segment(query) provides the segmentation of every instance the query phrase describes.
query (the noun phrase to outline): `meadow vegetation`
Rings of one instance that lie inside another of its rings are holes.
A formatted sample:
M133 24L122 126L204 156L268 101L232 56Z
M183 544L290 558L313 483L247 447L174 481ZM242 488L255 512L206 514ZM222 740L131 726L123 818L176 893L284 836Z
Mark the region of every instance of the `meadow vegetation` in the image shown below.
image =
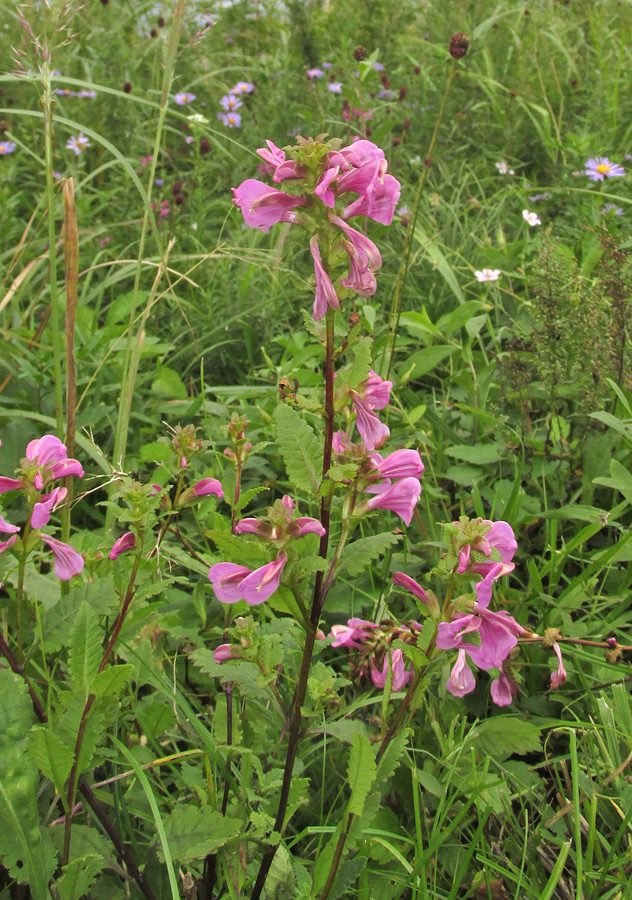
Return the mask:
M614 0L164 0L36 0L16 6L2 0L0 100L0 900L146 899L599 900L632 899L632 703L630 699L632 548L632 317L631 313L632 5Z

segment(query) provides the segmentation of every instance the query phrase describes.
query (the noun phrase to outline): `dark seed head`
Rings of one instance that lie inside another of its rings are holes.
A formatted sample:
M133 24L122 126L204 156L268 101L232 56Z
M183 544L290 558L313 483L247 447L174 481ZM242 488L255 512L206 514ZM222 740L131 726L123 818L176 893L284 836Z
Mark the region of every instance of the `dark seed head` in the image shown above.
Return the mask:
M354 49L352 54L355 60L359 62L367 58L367 48L363 45L357 45Z
M469 39L464 33L456 33L452 38L450 42L449 51L450 55L455 59L459 59L466 55L469 45Z

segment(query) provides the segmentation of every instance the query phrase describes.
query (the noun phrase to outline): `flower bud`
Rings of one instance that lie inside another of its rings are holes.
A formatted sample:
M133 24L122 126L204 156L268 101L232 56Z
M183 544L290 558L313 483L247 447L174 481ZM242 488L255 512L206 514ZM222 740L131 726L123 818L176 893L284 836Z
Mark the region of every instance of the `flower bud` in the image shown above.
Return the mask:
M367 55L367 48L363 45L357 45L354 49L352 54L355 60L359 62L366 59Z
M123 89L124 92L129 94L130 92L131 94L132 87L131 83L127 80L124 84Z
M456 33L452 38L450 42L449 51L450 55L455 59L459 59L466 55L469 45L469 39L464 33Z
M210 141L206 138L201 138L199 146L199 152L201 156L208 154L210 151Z

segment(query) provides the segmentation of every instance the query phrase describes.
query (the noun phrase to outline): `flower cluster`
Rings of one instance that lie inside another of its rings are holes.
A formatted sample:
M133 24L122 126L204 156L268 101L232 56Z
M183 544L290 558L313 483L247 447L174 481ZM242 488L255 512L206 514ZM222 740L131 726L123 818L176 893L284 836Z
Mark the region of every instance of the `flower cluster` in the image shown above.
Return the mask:
M507 522L501 521L477 520L469 521L465 519L446 527L446 533L450 539L448 565L454 562L453 572L469 579L475 576L483 576L475 584L475 601L466 595L449 604L443 615L450 619L439 623L435 646L442 650L458 650L457 658L447 683L448 691L461 698L475 689L475 677L468 665L468 659L482 671L497 670L499 675L491 683L491 695L494 702L499 706L509 705L517 691L515 684L502 665L517 644L517 637L527 632L507 611L492 612L489 608L493 584L501 577L512 572L515 566L512 560L517 548L513 531ZM395 581L423 599L425 593L421 587L402 573L396 573Z
M220 99L220 104L224 112L218 113L217 118L227 127L240 127L241 123L241 115L236 111L242 107L242 103L241 96L254 92L254 84L247 82L239 81L234 87L229 90L227 94Z
M377 451L386 441L390 434L388 427L380 420L375 411L384 409L389 402L392 382L384 380L371 369L367 379L355 389L342 385L338 391L337 404L345 404L350 400L361 442L350 443L350 425L346 432L339 431L334 434L333 443L336 464L354 463L356 470L351 503L354 516L366 515L376 509L383 509L395 512L409 526L421 492L420 480L424 467L418 451L411 449L397 450L384 457ZM373 495L368 499L360 499L363 494Z
M254 570L232 563L219 563L210 568L209 577L218 600L224 603L234 603L243 599L250 605L257 605L267 600L279 587L281 575L288 559L285 548L290 541L308 534L325 535L325 529L319 521L311 517L298 517L294 515L295 505L290 495L286 495L269 509L269 515L264 518L246 518L237 523L236 534L253 534L274 546L279 551L276 559Z
M348 221L358 216L365 216L383 224L391 224L400 193L400 183L386 171L388 166L381 149L368 140L359 140L346 147L340 147L340 141L307 140L298 137L298 147L288 148L288 154L267 140L268 147L256 151L270 168L275 184L289 180L295 193L284 192L255 179L248 179L233 191L235 205L240 208L247 224L267 232L274 223L289 222L301 225L311 233L309 244L314 265L316 292L313 310L314 320L319 321L329 309L338 309L345 289L366 297L373 295L377 287L374 273L381 267L381 256L375 244L361 232L351 226ZM333 284L329 270L345 257L349 260L348 274Z
M369 675L376 688L385 688L391 670L391 691L400 692L413 677L412 668L407 667L402 649L392 647L393 642L397 640L414 645L421 626L416 621L399 625L384 620L380 625L358 618L351 618L346 625L333 625L331 631L332 647L347 647L351 652L351 671L354 676L360 678Z
M52 549L54 557L54 568L56 576L62 580L67 580L83 571L83 557L69 545L39 531L49 523L52 512L64 502L68 492L65 487L56 487L47 492L52 483L68 476L83 477L84 472L81 465L76 459L68 458L66 446L54 435L45 435L41 438L32 441L27 445L25 458L21 462L17 478L0 476L0 493L20 490L25 494L29 507L29 515L24 532L24 539L35 529L35 534ZM10 524L0 515L0 533L12 535L0 544L0 554L17 544L20 527Z

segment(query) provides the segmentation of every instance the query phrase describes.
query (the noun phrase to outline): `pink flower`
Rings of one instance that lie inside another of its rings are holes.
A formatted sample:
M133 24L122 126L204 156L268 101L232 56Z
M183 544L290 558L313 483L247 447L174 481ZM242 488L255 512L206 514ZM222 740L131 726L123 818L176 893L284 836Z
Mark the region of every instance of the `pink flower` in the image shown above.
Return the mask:
M504 521L492 522L485 520L492 526L485 536L483 546L487 545L497 551L501 558L501 562L494 561L474 563L469 568L472 573L483 575L483 580L475 584L478 606L487 607L490 603L493 585L499 578L513 571L516 566L511 561L517 549L517 543L511 526ZM465 561L460 558L459 571L466 571L460 568Z
M349 146L342 148L338 153L347 165L359 168L369 163L384 159L384 152L376 145L368 140L361 139Z
M472 614L459 614L450 622L441 622L438 627L436 646L440 649L457 649L466 651L477 667L484 670L500 667L517 643L517 635L524 634L524 629L505 611L493 612L475 603ZM467 639L470 635L478 635L479 646Z
M0 515L0 533L10 534L14 534L20 531L20 527L12 524L7 521Z
M329 220L342 230L352 247L352 251L347 250L348 254L354 253L362 265L369 265L374 273L381 268L382 263L381 256L377 247L370 239L359 231L353 228L346 222L337 216L332 215Z
M0 494L8 491L20 489L22 487L22 483L20 479L5 477L0 475Z
M285 152L279 148L270 140L266 140L269 149L263 148L256 149L257 154L268 164L275 170L285 161Z
M348 619L347 625L337 624L332 626L330 634L336 638L332 643L332 647L338 647L343 646L357 649L361 649L363 645L370 635L371 631L379 628L375 623L357 618Z
M111 560L115 560L123 553L134 548L136 545L136 537L135 533L130 531L126 533L116 540L109 555Z
M349 242L344 241L343 246L350 257L350 266L348 276L341 278L341 285L344 287L354 291L362 297L368 297L373 295L377 289L377 283L374 275L367 265L362 265Z
M45 484L63 477L74 475L82 478L84 473L80 463L76 459L68 458L66 447L56 436L48 434L39 439L29 442L26 449L26 459L33 463L37 470L33 477L33 485L38 490L42 490Z
M225 661L232 659L236 659L241 658L240 654L233 652L230 644L224 643L216 648L213 652L215 664L220 664Z
M360 196L343 210L343 215L345 219L360 215L366 216L385 225L391 224L401 192L401 184L393 176L386 174L375 186L372 190Z
M551 674L551 685L552 689L557 689L565 683L567 679L567 674L564 667L560 645L556 641L553 645L553 649L558 659L558 667L556 671Z
M313 316L315 321L319 321L325 314L328 308L337 309L340 307L340 300L330 279L322 263L317 235L313 235L310 241L310 249L314 263L316 282L316 294L313 309Z
M462 697L474 690L476 683L475 678L467 663L465 651L461 650L457 655L457 659L446 685L448 691L458 697Z
M334 166L327 169L323 175L313 193L329 208L333 208L335 204L335 199L334 194L330 187L331 182L336 179L340 170L340 166Z
M322 536L326 533L326 530L321 523L321 522L314 518L310 517L297 517L293 524L298 527L301 536L313 533Z
M415 581L409 576L402 572L395 572L393 575L393 583L398 586L403 587L409 591L426 605L430 607L428 593Z
M490 687L490 691L492 699L497 706L507 706L511 704L514 696L517 694L517 688L509 678L501 670L497 679L493 680Z
M400 449L389 454L386 458L382 458L380 454L376 452L371 454L371 458L375 467L384 478L402 478L411 477L420 478L424 470L424 466L418 451L411 449Z
M361 387L360 392L367 404L372 409L383 409L388 405L393 384L389 381L382 379L374 370L370 370L368 377Z
M38 529L46 525L50 519L51 512L59 506L64 500L67 494L67 489L64 487L57 487L50 494L41 496L39 502L35 503L31 519L31 523L32 527Z
M247 224L251 227L255 227L267 232L272 225L285 221L295 221L296 215L290 211L297 207L304 206L306 202L304 198L291 195L278 190L255 179L246 179L237 189L233 189L234 198L233 203L241 210Z
M81 555L69 545L42 533L40 536L43 541L49 545L53 552L54 558L54 567L55 575L61 580L65 581L82 572L84 565L84 561Z
M356 423L360 434L367 450L372 451L383 445L390 435L390 430L379 418L373 411L372 407L365 401L359 393L355 391L351 391L351 397L356 414Z
M178 507L182 506L191 500L210 495L217 495L220 499L224 496L221 484L216 478L205 478L197 482L182 493L178 501Z
M280 577L287 560L287 555L282 551L276 560L253 571L245 567L230 563L220 563L210 568L209 577L218 600L224 603L233 603L243 599L250 605L258 605L268 599L279 587Z
M392 692L399 692L411 680L413 675L412 670L406 670L402 649L397 649L388 652L385 657L382 670L379 670L373 658L370 659L370 666L371 678L374 685L379 688L385 688L389 671L390 661L389 657L392 658L392 677L391 688Z
M7 549L15 544L17 540L16 534L14 534L5 541L0 542L0 555L7 550Z
M413 512L421 493L421 486L418 478L408 477L400 480L382 492L373 496L367 503L367 511L378 508L390 510L398 514L408 527L412 519Z

